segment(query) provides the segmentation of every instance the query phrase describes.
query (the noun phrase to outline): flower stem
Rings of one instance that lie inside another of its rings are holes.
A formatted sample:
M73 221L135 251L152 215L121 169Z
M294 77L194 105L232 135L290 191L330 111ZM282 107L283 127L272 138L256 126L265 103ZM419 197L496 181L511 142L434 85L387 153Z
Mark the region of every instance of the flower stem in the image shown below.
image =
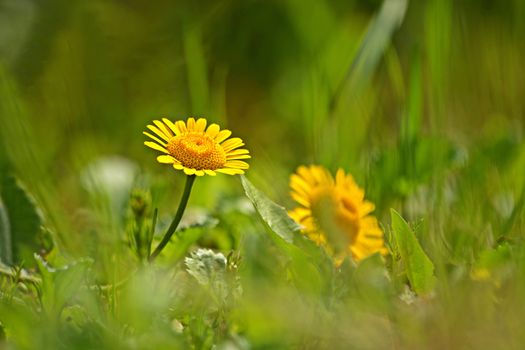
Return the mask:
M178 209L169 227L160 243L149 257L150 262L154 260L160 253L170 240L181 220L187 204L196 175L187 175L184 191L180 200Z

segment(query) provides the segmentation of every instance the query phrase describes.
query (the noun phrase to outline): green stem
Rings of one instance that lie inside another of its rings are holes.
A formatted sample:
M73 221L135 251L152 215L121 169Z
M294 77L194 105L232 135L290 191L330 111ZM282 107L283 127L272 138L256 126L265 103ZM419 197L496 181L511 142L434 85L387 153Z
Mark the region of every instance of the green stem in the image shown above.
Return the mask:
M149 259L150 262L154 260L160 253L170 240L181 220L184 212L191 192L192 186L196 177L195 175L187 175L185 187L176 213L174 218L160 243L159 244L150 256Z

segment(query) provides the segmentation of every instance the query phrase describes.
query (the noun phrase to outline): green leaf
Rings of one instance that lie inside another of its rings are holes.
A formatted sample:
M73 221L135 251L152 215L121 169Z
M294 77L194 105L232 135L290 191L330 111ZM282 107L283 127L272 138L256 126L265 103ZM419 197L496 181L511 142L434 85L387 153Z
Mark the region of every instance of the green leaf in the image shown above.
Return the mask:
M2 244L6 243L5 249L0 250L0 257L4 262L9 263L13 262L18 263L25 261L26 263L32 261L32 256L34 252L39 250L41 246L39 236L41 224L41 219L34 202L14 176L8 174L4 174L1 179L0 188L0 197L4 207L0 204L0 237ZM7 242L12 250L11 259L9 259L10 254Z
M289 217L284 207L277 204L270 199L263 193L253 186L249 180L243 175L241 175L241 181L247 196L253 204L263 220L271 229L274 232L287 242L292 244L293 240L293 233L300 230L300 226Z
M398 253L406 271L406 274L413 289L418 294L428 294L434 287L435 283L434 270L434 266L432 262L425 253L421 247L414 233L405 220L393 209L391 209L392 231Z
M294 238L294 234L300 230L300 226L289 217L284 207L277 204L271 200L263 193L253 186L245 176L241 175L241 181L246 194L254 205L261 218L270 228L269 235L275 244L285 252L286 256L290 258L290 272L295 283L298 288L304 290L308 290L317 294L322 292L323 288L328 287L323 282L323 277L320 272L315 256L306 252L293 244ZM306 239L302 236L301 239Z
M51 315L59 315L66 304L76 293L82 284L88 267L94 262L90 259L81 259L70 264L59 268L52 268L39 254L34 254L35 259L40 273L42 277L41 300L43 309Z

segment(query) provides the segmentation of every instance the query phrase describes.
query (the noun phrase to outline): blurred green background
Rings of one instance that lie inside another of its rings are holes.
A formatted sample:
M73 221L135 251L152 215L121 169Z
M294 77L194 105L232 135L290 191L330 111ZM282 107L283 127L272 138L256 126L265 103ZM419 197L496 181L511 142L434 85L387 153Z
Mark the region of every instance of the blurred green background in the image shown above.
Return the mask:
M489 175L488 196L511 191L514 203L519 200L521 169L503 170L497 167L512 161L521 151L524 111L524 52L525 6L522 1L403 1L205 1L4 1L0 1L0 49L2 69L1 109L3 152L20 179L56 212L64 211L71 218L87 201L78 175L96 158L118 156L160 180L170 194L181 187L181 177L155 162L153 154L143 147L141 132L151 120L165 115L175 120L200 115L231 129L246 142L253 155L251 177L277 200L291 206L287 194L288 175L300 164L320 163L334 170L339 166L353 173L378 206L379 214L411 196L424 196L420 185L443 179L442 173L472 167L472 182ZM207 192L233 186L230 179L202 180ZM200 195L202 204L212 205L218 196L206 193Z
M31 267L34 246L48 253L55 245L56 263L90 255L99 265L101 281L128 269L127 262L112 270L115 254L126 255L122 239L130 188L151 189L153 207L158 207L161 228L168 224L183 186L184 175L156 162L154 153L144 147L142 132L150 121L164 116L174 120L201 115L242 137L252 155L247 176L277 202L291 209L294 205L288 195L288 177L300 164L321 164L334 171L340 166L353 174L377 207L376 214L388 232L390 207L398 209L414 226L421 244L435 264L443 299L431 307L435 332L424 338L404 336L393 342L415 348L439 338L436 347L471 343L448 329L468 329L468 312L477 309L481 315L471 338L488 339L501 320L492 313L493 289L480 291L480 304L468 305L470 270L483 255L490 262L490 252L504 244L515 247L508 263L497 281L511 281L505 319L512 330L524 321L512 311L525 306L519 299L525 263L523 248L525 188L525 149L523 138L525 115L525 2L521 0L419 0L269 0L129 1L0 0L0 160L4 193L15 177L40 207L38 245L32 227L21 224L27 250L18 254ZM253 229L247 217L225 219L227 208L244 205L236 202L243 190L236 177L199 178L190 202L196 216L202 211L223 219L217 228L198 237L199 245L221 250L242 249L253 277L269 268L252 244L270 245L242 238ZM244 324L258 324L248 336L253 345L275 346L285 337L283 324L266 325L264 310L251 307ZM367 315L364 324L388 334L393 326L415 335L423 313L414 317L401 313L395 326L384 324L384 320ZM279 289L277 297L265 301L277 310L295 297ZM359 348L367 348L357 331L348 331L342 340L356 340ZM291 323L290 334L301 333L301 322ZM343 335L340 329L318 331ZM355 326L353 316L341 324ZM345 306L356 308L355 299Z

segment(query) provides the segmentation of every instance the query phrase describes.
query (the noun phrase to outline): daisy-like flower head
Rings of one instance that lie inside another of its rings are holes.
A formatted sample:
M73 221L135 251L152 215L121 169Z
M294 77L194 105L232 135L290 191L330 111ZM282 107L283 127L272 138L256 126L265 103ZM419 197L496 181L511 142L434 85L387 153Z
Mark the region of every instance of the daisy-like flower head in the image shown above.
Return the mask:
M288 214L303 227L302 232L317 244L326 248L328 252L334 255L337 261L341 261L345 254L350 254L354 260L358 261L377 252L387 255L387 250L384 245L383 233L379 226L376 218L370 214L375 208L372 202L364 200L364 192L355 182L352 176L339 169L334 179L327 169L320 166L300 166L290 178L291 197L300 205Z
M217 172L231 175L244 174L244 170L248 169L249 165L240 159L250 159L249 150L240 148L245 145L240 138L230 138L232 132L226 129L221 130L217 124L210 124L206 129L207 121L204 117L197 120L190 118L186 121L176 121L175 123L164 117L162 121L154 120L152 124L146 126L152 133L145 131L144 134L152 140L143 142L145 145L164 154L157 157L158 162L172 165L176 170L183 170L185 174L201 176L206 175L215 176Z

